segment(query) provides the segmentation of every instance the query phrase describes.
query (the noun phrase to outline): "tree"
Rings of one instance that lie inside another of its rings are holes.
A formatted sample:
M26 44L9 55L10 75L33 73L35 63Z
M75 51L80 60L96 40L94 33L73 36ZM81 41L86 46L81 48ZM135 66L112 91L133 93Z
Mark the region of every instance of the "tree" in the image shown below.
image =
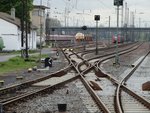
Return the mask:
M4 47L5 49L4 43L2 38L0 36L0 50L1 52Z
M23 2L27 1L25 0L0 0L0 12L4 12L10 14L11 12L10 13L11 9L11 8L15 8L16 10L16 17L20 18L21 20L22 10ZM27 2L27 10L28 12L32 10L33 8L33 0L27 0L28 4ZM27 19L29 20L30 19L30 15L28 15Z
M51 18L47 18L46 21L46 34L50 34L50 28L55 27L61 27L61 24L59 20Z

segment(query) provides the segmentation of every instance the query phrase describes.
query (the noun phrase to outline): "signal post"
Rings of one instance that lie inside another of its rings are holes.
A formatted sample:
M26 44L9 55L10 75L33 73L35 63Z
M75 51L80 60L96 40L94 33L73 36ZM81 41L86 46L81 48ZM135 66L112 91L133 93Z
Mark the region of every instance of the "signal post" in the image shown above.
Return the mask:
M117 6L117 33L116 46L116 53L115 60L115 64L118 65L120 64L119 61L118 46L118 42L119 30L119 6L123 6L123 0L114 0L114 6Z

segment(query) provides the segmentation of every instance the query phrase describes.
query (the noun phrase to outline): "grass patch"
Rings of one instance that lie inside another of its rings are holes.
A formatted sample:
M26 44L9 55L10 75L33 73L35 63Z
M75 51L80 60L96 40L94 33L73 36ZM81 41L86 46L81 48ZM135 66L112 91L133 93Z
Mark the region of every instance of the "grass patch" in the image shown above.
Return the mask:
M19 71L23 69L27 69L31 67L31 68L36 65L38 65L39 56L30 56L28 60L30 61L25 61L25 59L24 59L19 56L18 56L10 59L9 60L9 61L4 62L0 62L0 74L2 74L6 73ZM49 55L42 55L42 58L44 58L48 56Z
M1 50L0 55L7 55L10 54L8 55L13 54L21 54L21 53L20 49L19 51L2 51ZM40 52L37 50L29 50L29 52L28 50L29 54L36 53Z

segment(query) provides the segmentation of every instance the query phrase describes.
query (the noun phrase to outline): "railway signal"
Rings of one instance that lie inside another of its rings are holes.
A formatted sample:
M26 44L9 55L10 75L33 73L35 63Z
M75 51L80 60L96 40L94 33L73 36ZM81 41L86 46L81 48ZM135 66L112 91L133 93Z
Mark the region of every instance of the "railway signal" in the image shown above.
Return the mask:
M114 0L114 5L117 6L122 6L123 4L123 0Z
M82 26L82 30L87 30L87 26Z
M97 40L98 36L97 38L98 28L98 21L100 21L100 15L96 15L95 14L94 19L96 22L96 56L98 53L98 43L97 45L98 38Z
M85 31L84 33L84 37L83 42L84 40L83 45L84 51L86 49L85 42ZM82 26L82 30L85 30L83 31L87 30L87 26Z
M119 60L118 47L118 40L119 30L118 32L119 26L119 6L122 6L123 4L123 0L114 0L114 5L117 6L117 35L116 46L116 50L115 63L117 66L119 64Z

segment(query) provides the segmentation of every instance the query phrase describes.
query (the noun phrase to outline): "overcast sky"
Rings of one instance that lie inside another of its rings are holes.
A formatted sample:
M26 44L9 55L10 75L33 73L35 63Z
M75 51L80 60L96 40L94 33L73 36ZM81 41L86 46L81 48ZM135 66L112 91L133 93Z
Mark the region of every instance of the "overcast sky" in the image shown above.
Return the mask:
M111 26L116 26L116 19L117 15L116 12L116 8L113 4L113 1L115 0L35 0L34 3L35 4L40 4L40 1L42 1L42 4L47 5L48 1L50 1L50 5L51 9L50 8L51 16L52 18L56 18L60 20L64 26L65 10L66 7L70 12L69 15L69 20L68 24L71 26L75 25L82 26L82 25L93 26L95 25L94 16L95 15L100 15L101 17L99 24L101 24L105 26L108 26L108 17L111 16ZM139 20L141 21L141 26L150 26L150 17L149 19L150 13L150 0L124 0L124 3L127 2L129 10L129 12L134 12L135 18L135 26L139 26ZM132 22L129 22L129 24L132 24ZM121 20L121 15L119 19ZM121 14L121 10L120 9L120 14ZM140 17L142 19L139 19ZM129 19L130 20L131 16Z

